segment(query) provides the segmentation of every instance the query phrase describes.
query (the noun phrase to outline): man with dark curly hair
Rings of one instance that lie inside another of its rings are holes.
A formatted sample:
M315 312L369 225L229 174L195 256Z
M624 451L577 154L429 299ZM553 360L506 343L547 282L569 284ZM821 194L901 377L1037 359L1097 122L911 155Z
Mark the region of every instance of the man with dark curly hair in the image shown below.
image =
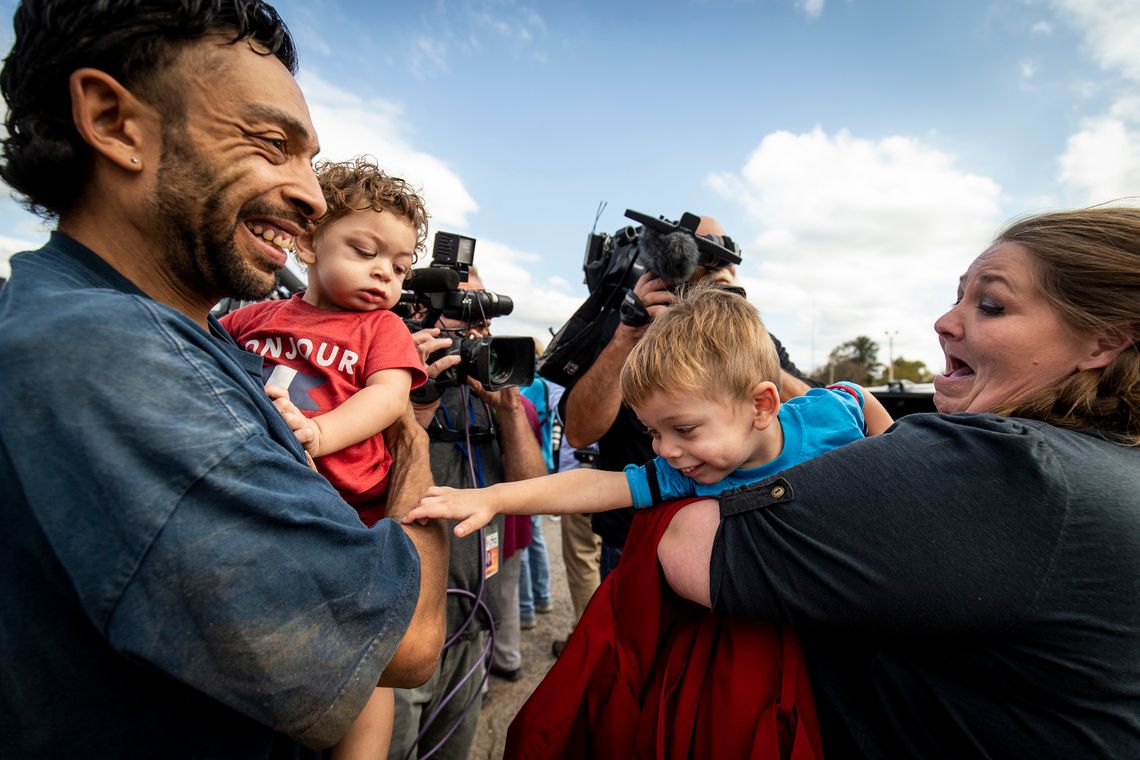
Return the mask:
M318 145L305 101L292 76L297 61L289 33L271 6L252 0L25 0L15 12L15 41L0 76L8 111L0 174L34 210L59 223L44 249L12 258L12 276L0 295L0 580L0 757L96 756L297 757L338 741L377 687L421 684L432 672L443 641L446 538L441 525L403 528L387 518L368 529L327 480L309 468L304 448L261 387L260 358L241 351L208 312L223 296L257 300L268 294L290 248L327 209L310 163ZM395 463L389 473L388 514L402 515L429 483L426 437L408 409L385 433Z

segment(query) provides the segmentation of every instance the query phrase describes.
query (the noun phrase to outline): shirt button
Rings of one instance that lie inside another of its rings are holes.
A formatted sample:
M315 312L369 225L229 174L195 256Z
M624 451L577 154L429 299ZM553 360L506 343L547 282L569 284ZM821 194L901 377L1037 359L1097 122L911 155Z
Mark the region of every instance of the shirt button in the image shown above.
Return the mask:
M770 494L772 498L781 498L785 493L785 489L782 485L778 485L771 488Z

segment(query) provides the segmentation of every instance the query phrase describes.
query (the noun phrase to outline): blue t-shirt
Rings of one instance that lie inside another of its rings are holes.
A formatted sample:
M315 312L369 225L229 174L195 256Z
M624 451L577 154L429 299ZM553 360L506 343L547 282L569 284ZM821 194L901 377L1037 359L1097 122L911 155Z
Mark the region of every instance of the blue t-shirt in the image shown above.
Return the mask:
M664 458L659 456L646 465L627 465L625 471L635 507L642 508L673 499L696 496L714 496L736 487L753 483L806 460L863 437L865 428L862 406L863 398L860 390L852 385L841 383L829 388L813 388L803 396L792 399L781 405L777 419L783 430L784 443L780 454L772 460L756 467L736 470L717 483L701 484L673 469ZM661 499L654 501L649 479L651 471L655 473Z
M212 335L184 315L147 297L93 252L57 232L43 250L14 256L12 277L0 294L0 653L0 757L298 757L301 746L325 747L337 740L359 713L407 627L419 593L417 551L392 519L367 529L326 480L308 468L303 451L261 388L260 359L239 349L211 318Z

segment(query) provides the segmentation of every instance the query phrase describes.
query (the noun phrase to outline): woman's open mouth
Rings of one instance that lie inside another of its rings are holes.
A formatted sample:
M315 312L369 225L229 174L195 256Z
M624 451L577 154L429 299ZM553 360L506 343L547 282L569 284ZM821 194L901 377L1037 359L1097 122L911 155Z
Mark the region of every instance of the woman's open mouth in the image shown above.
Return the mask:
M968 365L959 359L950 355L946 355L947 363L946 369L944 377L956 379L971 377L975 374L973 368Z

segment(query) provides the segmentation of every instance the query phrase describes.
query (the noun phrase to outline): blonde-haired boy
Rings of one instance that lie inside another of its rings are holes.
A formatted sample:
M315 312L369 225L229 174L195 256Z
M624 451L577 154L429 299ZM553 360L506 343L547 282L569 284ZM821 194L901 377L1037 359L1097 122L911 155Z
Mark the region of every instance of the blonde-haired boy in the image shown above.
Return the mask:
M711 284L690 288L675 304L653 321L621 370L621 395L650 433L656 458L643 465L630 464L623 473L582 469L479 489L431 488L404 520L441 517L460 520L454 531L460 537L487 524L496 514L591 513L628 506L643 507L687 496L713 496L731 488L757 481L826 451L886 429L892 421L882 405L855 385L845 383L813 390L782 405L779 398L779 363L775 348L754 306L735 293Z

